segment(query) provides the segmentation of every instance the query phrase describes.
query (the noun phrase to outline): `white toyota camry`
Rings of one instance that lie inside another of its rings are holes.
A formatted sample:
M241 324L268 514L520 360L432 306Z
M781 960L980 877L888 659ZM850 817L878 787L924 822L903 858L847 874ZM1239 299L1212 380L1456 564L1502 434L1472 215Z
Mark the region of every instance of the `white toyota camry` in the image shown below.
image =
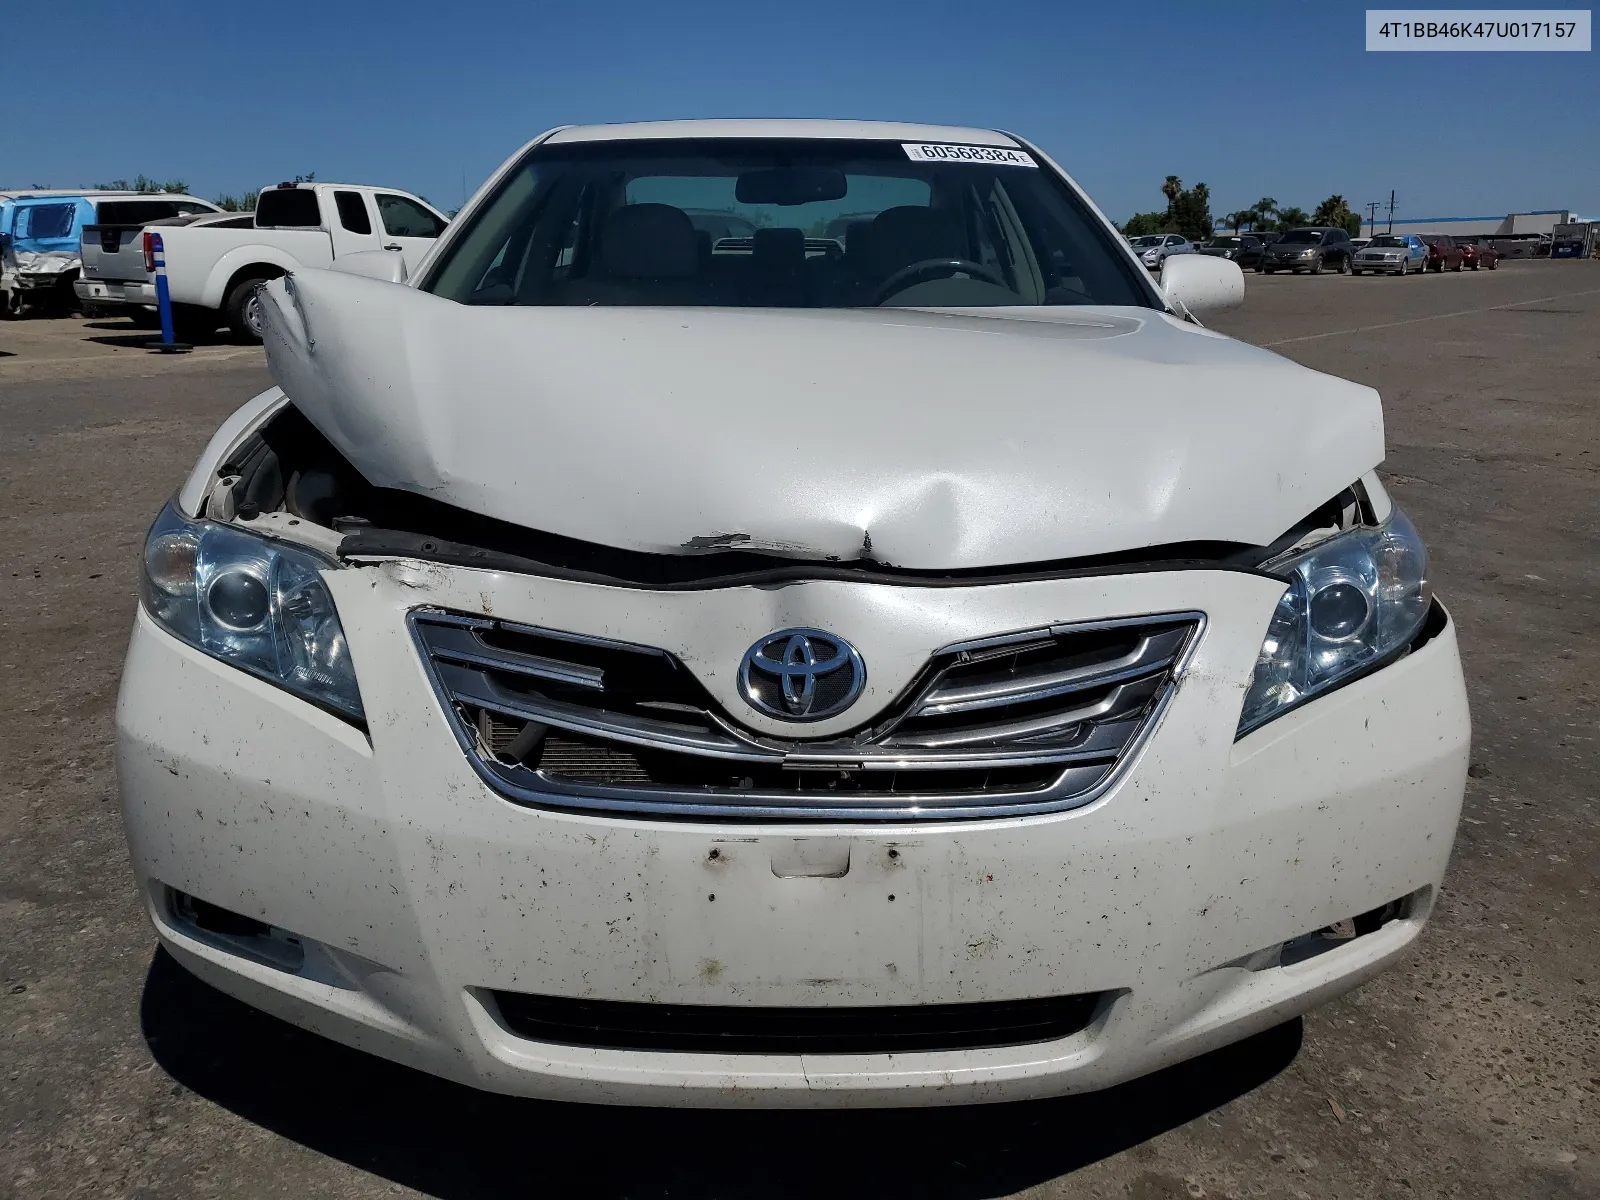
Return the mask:
M866 123L717 121L556 129L520 150L489 180L410 279L399 256L378 250L274 281L262 295L274 387L229 417L151 529L117 720L117 759L132 861L161 943L202 979L290 1022L415 1067L494 1091L586 1101L692 1105L894 1105L1017 1099L1101 1088L1264 1029L1358 984L1401 956L1426 922L1450 852L1464 786L1470 728L1453 624L1430 590L1424 544L1374 475L1385 449L1378 394L1208 331L1192 317L1243 296L1235 264L1194 254L1169 260L1160 287L1076 185L1032 144L991 130Z

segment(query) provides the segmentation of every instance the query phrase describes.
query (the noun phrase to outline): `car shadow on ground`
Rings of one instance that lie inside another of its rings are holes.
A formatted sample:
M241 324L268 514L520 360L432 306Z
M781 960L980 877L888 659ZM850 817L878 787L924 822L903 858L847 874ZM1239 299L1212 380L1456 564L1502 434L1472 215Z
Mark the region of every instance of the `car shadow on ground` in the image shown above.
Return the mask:
M956 1108L821 1112L726 1112L614 1108L515 1099L478 1092L345 1048L262 1014L202 983L158 949L146 979L141 1004L141 1028L155 1060L178 1084L273 1133L397 1183L448 1199L526 1194L649 1197L978 1197L1010 1193L1063 1175L1182 1125L1265 1083L1295 1060L1303 1028L1297 1019L1242 1043L1102 1093L1044 1101Z

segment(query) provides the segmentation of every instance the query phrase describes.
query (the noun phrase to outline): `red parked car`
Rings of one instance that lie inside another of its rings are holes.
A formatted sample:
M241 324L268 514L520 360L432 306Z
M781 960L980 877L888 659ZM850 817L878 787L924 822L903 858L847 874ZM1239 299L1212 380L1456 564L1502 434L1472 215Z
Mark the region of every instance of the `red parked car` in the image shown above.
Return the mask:
M1484 266L1491 270L1496 269L1500 255L1494 247L1486 243L1463 242L1458 244L1463 254L1464 265L1475 271Z
M1429 250L1426 268L1440 273L1447 268L1456 271L1463 270L1464 258L1462 247L1447 235L1431 234L1423 234L1422 238Z

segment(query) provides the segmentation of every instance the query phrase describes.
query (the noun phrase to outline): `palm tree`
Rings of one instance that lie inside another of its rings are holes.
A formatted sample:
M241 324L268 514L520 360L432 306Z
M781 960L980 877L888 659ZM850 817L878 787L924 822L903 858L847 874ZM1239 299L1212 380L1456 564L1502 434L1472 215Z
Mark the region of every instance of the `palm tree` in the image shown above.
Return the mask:
M1278 205L1275 199L1270 197L1263 197L1252 206L1255 216L1252 224L1258 223L1264 228L1271 224L1274 217L1279 212Z
M1177 196L1182 192L1183 188L1180 178L1174 175L1168 175L1160 189L1168 201L1169 209L1176 200Z
M1302 210L1294 205L1284 209L1277 210L1278 225L1285 230L1308 224L1309 216Z

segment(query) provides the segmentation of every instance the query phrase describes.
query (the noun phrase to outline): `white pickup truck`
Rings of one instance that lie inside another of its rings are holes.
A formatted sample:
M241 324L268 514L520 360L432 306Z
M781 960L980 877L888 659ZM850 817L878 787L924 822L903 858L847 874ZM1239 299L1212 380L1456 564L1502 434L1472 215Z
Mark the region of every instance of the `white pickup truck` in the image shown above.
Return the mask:
M261 284L301 267L329 267L337 257L380 249L399 253L408 272L415 271L449 220L420 197L393 189L341 184L284 183L260 191L253 227L237 228L206 223L160 229L175 323L192 335L209 332L225 322L238 336L259 341L262 327L255 294Z

